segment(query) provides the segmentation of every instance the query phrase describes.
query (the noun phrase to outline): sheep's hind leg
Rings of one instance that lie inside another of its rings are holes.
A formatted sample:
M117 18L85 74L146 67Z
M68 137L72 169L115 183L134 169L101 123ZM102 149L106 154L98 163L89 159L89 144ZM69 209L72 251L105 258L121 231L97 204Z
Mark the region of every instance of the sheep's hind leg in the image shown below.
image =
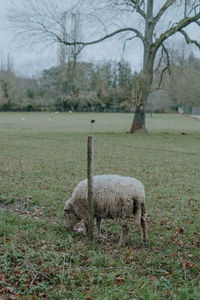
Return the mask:
M144 203L142 203L141 208L142 212L141 221L141 225L143 233L143 241L145 244L148 243L147 227L146 222L146 208Z
M120 226L122 226L122 230L119 242L119 244L117 245L121 246L125 246L126 238L128 234L129 230L129 229L128 225L124 224L122 225Z

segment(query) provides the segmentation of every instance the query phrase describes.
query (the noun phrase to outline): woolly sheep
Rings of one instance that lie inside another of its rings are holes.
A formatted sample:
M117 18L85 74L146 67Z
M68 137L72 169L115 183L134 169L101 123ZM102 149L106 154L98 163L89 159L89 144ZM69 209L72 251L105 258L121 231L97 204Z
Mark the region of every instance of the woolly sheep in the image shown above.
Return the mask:
M143 184L135 178L116 175L99 175L94 177L93 183L94 187L94 193L93 197L94 201L94 219L96 217L98 233L100 234L101 219L109 218L114 219L121 225L122 229L119 245L124 246L129 229L129 221L132 217L137 225L141 225L143 233L143 241L147 242L148 238L145 217L146 213L145 204L145 193ZM71 230L75 224L83 220L87 231L88 202L87 199L88 193L87 184L87 180L83 180L75 188L70 199L66 201L64 212L64 217L66 222L66 226Z

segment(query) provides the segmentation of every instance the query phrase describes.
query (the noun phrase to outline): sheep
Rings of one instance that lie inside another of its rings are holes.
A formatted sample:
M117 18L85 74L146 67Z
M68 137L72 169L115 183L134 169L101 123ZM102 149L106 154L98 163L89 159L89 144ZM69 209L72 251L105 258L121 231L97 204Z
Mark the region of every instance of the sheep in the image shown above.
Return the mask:
M93 178L94 193L93 197L94 203L94 218L96 218L98 233L100 234L101 219L111 218L116 220L121 226L122 230L119 242L119 246L124 246L129 229L128 219L134 218L136 225L141 225L143 233L143 241L144 243L148 242L146 221L145 218L146 214L145 201L145 193L143 183L132 177L125 177L118 175L98 175ZM72 194L71 198L67 200L64 209L64 216L67 228L72 229L75 224L83 220L87 231L88 209L88 184L87 180L83 180L77 185Z

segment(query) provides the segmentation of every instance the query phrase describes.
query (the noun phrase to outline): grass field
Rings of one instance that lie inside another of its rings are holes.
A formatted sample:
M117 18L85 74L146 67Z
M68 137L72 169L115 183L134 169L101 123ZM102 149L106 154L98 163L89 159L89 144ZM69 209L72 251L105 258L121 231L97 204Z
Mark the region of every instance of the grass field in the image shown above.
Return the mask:
M155 115L147 117L148 135L131 135L126 133L131 126L132 114L122 114L62 113L57 114L43 113L0 113L0 299L65 299L86 300L97 299L102 300L135 299L156 300L161 299L200 300L200 125L200 121L179 115ZM113 221L103 221L103 238L90 241L84 234L77 231L69 232L65 229L63 218L63 207L78 182L86 177L87 137L90 132L90 119L96 119L93 129L95 137L95 159L94 174L114 173L135 177L144 182L146 193L146 200L148 212L148 223L149 245L143 248L140 231L132 225L127 241L127 246L122 248L117 246L121 228Z

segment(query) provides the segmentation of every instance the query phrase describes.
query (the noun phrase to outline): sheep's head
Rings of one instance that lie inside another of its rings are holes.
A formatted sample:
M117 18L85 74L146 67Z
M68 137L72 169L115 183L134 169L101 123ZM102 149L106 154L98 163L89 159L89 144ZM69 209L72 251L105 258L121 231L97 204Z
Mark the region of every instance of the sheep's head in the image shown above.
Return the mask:
M66 225L68 229L72 229L74 225L80 221L80 219L76 214L72 205L70 204L72 203L67 202L64 209L64 216Z

